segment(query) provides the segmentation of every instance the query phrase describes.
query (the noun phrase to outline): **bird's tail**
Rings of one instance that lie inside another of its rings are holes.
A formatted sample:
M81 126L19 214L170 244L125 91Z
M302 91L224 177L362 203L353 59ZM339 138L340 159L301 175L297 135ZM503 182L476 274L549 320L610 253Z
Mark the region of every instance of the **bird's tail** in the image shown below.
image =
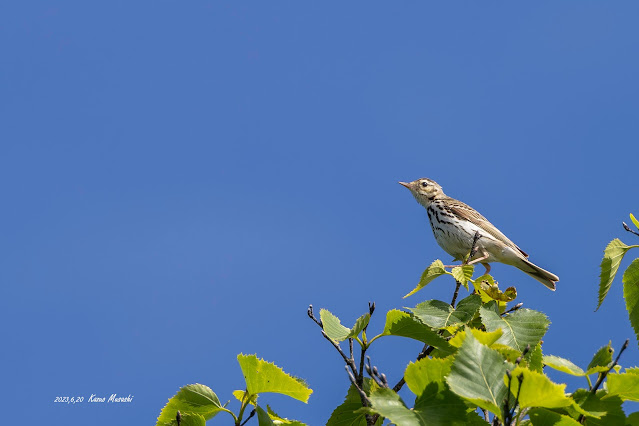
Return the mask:
M532 263L526 259L522 259L516 266L517 267L524 272L537 280L543 284L548 288L553 291L556 289L555 283L559 281L558 277L550 272L543 269Z

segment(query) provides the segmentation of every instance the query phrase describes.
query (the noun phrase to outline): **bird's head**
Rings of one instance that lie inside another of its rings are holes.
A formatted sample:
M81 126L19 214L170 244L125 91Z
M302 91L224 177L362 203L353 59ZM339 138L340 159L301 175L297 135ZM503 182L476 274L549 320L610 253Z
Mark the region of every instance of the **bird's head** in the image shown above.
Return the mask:
M426 178L421 178L409 183L403 182L398 182L402 185L409 189L419 203L425 206L434 200L443 196L444 194L441 186L433 180Z

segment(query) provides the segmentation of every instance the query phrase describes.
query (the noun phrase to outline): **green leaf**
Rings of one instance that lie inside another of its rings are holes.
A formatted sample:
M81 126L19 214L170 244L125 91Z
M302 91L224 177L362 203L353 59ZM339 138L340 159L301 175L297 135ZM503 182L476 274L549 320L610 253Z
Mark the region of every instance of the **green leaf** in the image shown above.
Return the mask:
M323 329L329 338L338 342L342 341L348 338L351 330L341 324L340 319L326 309L320 309L320 317L323 325Z
M348 390L347 395L343 403L332 412L331 416L326 424L328 426L367 426L366 413L356 411L362 408L362 404L360 395L356 388L351 384ZM365 378L363 389L369 396L371 392L371 385L374 390L378 388L370 378ZM380 417L376 424L382 425L383 421L383 417Z
M509 364L505 363L503 357L497 352L480 343L466 328L466 337L453 362L450 373L446 380L451 390L458 395L483 408L501 417L501 407L508 391L503 379Z
M537 311L526 309L520 309L514 312L501 317L497 311L497 307L496 302L492 302L480 308L480 315L487 331L492 331L501 328L503 333L497 343L504 344L522 352L528 344L532 348L538 344L543 336L546 332L550 323L545 314Z
M411 338L422 342L440 349L446 353L452 353L454 350L447 341L440 336L429 327L410 314L399 310L390 310L387 314L385 327L382 336L389 335L405 337Z
M607 386L608 394L606 398L618 395L622 400L639 401L639 375L632 371L628 372L621 374L608 374L607 379Z
M257 406L256 409L258 421L258 426L275 426L275 424L266 411L265 411L259 406Z
M246 392L242 390L236 390L232 392L232 393L237 400L241 402L244 402L244 398L246 398ZM254 394L249 396L248 404L255 405L256 405L257 397L258 395Z
M537 408L530 410L529 415L531 422L533 426L580 426L580 423L568 416L564 415L542 408Z
M444 382L446 377L450 372L452 361L450 357L441 359L435 358L424 358L418 361L409 363L405 371L404 378L409 389L417 396L421 395L428 384L435 382Z
M500 343L496 343L491 346L491 348L497 351L509 362L514 363L522 354L522 352L509 346Z
M359 335L359 334L368 324L370 320L370 314L366 313L357 319L352 329L349 329L341 324L339 318L326 309L320 309L320 316L323 326L323 328L328 337L337 342L340 342L349 338L353 338Z
M515 287L508 287L503 293L499 288L497 283L492 276L486 274L474 280L474 287L479 293L484 303L488 303L492 300L502 303L500 304L505 306L505 302L510 302L516 298L517 294Z
M280 425L303 426L307 426L307 425L299 421L295 420L290 420L286 418L280 416L273 411L270 406L267 405L267 414L273 422L275 424L279 426Z
M202 416L205 420L209 420L221 411L225 410L215 393L209 387L199 384L191 384L181 388L176 395L171 398L162 410L157 420L157 425L171 424L175 420L178 409L183 416L188 413L195 414ZM192 421L199 421L196 415Z
M518 367L511 372L512 378L511 390L517 389L519 393L519 405L523 408L537 407L548 408L559 408L572 405L572 401L565 393L566 384L555 384L544 374L532 371L526 368ZM504 384L508 385L508 377L504 377ZM521 384L521 389L519 392L519 378L522 377Z
M407 408L397 393L387 388L380 388L371 393L369 398L371 402L370 410L390 420L392 423L403 426L423 426L424 424L420 420L416 412Z
M481 305L481 298L477 295L470 295L459 302L457 309L455 309L449 304L445 302L437 300L430 300L419 304L414 308L409 308L417 318L425 324L436 329L440 329L448 327L452 325L465 324L471 320Z
M601 262L601 266L598 304L596 310L598 310L605 298L608 292L617 272L621 261L628 250L635 247L639 247L639 245L634 245L630 246L626 245L618 239L613 239L608 245L604 251L604 256Z
M541 343L539 343L525 356L525 360L526 360L528 364L528 368L533 371L537 371L538 372L543 373L543 356L542 352Z
M415 412L420 419L421 424L431 426L466 426L468 418L466 413L467 407L463 400L458 396L449 390L445 382L436 381L428 384L423 390L420 396L417 397L413 411Z
M577 376L585 376L586 373L579 367L570 361L566 359L559 357L551 355L544 355L543 358L543 364L552 368L559 371L572 375Z
M370 315L371 314L367 313L357 319L354 325L351 329L347 338L353 338L359 335L359 334L368 324L370 320Z
M587 368L586 374L589 375L595 373L607 371L609 367L612 362L612 357L614 350L611 345L611 342L609 341L608 345L602 347L598 349Z
M635 412L628 415L626 421L626 425L631 426L639 426L639 412Z
M295 378L287 374L279 367L274 364L258 358L254 355L249 355L239 354L237 358L243 373L247 387L247 391L251 394L256 394L270 392L284 394L301 401L307 403L312 391L306 384Z
M459 397L448 390L447 385L442 382L431 382L420 396L415 400L415 406L412 410L407 408L399 396L391 390L386 388L379 389L373 392L370 397L371 403L370 412L377 413L388 419L394 424L405 426L467 426L467 408L465 404Z
M183 415L181 411L181 417L180 426L206 426L206 419L202 415L194 413L184 413ZM177 426L177 419L174 418L171 422L162 422L161 425L164 426Z
M470 281L473 275L474 269L474 265L463 265L452 268L451 273L455 280L459 282L468 290L468 281Z
M630 322L635 332L636 336L639 342L639 258L634 260L628 267L624 273L622 279L624 287L624 298L626 303L626 307L629 315Z
M444 269L443 264L440 259L436 260L424 271L418 284L411 292L404 296L404 298L411 296L424 287L436 278L442 275L451 274Z
M639 222L631 212L630 214L630 218L634 225L639 229Z
M606 395L606 390L598 390L595 395L583 389L581 389L572 393L572 398L580 405L583 410L600 414L607 413L599 419L592 417L587 420L587 426L625 426L625 415L622 409L622 400L617 396L613 396L609 398L603 399Z
M474 337L482 344L490 347L501 337L503 333L501 329L498 329L491 332L487 332L479 329L468 327L456 333L454 337L449 340L449 344L457 348L461 347L466 336L467 330L470 330Z

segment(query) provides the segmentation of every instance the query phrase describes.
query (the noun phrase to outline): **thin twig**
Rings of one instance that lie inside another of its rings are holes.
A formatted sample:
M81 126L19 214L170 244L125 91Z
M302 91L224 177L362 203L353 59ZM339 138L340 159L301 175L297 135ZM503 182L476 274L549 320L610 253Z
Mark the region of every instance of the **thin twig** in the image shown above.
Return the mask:
M456 281L456 286L451 303L451 305L454 309L456 301L456 300L458 296L461 285L461 283L460 281Z
M349 338L349 349L350 359L353 363L354 365L354 361L353 344L353 338Z
M389 388L386 376L382 373L380 374L377 367L371 365L371 360L370 356L366 356L367 362L365 366L366 370L369 375L377 384L379 386L383 388Z
M244 426L256 413L256 409L254 409L250 412L249 416L246 419L240 426Z
M508 313L515 311L519 309L523 306L523 302L520 302L508 310L501 314L501 316L502 316Z
M347 366L345 366L346 371L351 382L355 387L359 394L364 406L368 406L372 405L370 400L364 391L358 384L356 379L352 372L349 370Z
M635 235L639 236L639 233L638 233L630 228L625 222L622 222L624 229L629 232Z
M307 314L319 327L323 329L323 325L322 322L315 317L313 311L313 306L314 305L310 304L307 310Z
M357 376L358 385L361 386L363 385L364 374L364 366L366 349L363 345L361 349L359 372Z
M336 342L327 335L325 331L322 330L322 335L329 341L342 357L347 366L350 367L353 372L353 374L357 374L356 366L353 360L345 355L338 343Z
M469 255L466 261L462 263L462 265L466 265L471 259L475 255L478 250L478 248L476 245L478 241L481 237L480 231L476 231L473 237L473 239Z

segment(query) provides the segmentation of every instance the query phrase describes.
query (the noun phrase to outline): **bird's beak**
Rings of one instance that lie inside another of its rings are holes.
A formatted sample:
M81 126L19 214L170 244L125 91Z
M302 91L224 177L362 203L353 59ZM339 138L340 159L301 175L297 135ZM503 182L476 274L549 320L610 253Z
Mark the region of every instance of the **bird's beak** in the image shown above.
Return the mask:
M401 185L409 189L410 189L410 184L405 182L403 182L399 181L401 182L397 182Z

